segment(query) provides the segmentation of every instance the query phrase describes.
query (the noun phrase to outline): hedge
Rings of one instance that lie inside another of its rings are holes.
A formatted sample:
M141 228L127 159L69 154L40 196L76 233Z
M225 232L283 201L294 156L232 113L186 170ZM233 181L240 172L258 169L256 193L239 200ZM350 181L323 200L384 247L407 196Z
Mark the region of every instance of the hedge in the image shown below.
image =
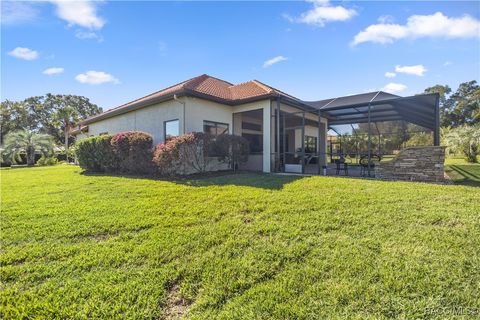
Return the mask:
M112 172L117 170L117 160L112 147L111 142L113 135L101 135L92 137L81 140L77 143L75 152L80 166L88 171L99 172Z
M115 134L111 140L111 145L117 161L119 171L129 173L149 173L153 170L152 159L152 151L153 141L152 136L146 133L137 131L131 131Z
M181 175L199 172L205 172L212 169L211 163L217 161L227 163L231 169L236 169L240 163L248 161L249 146L247 140L241 137L232 135L221 135L216 137L200 132L190 133L175 137L162 144L157 145L154 151L152 151L152 138L148 133L131 131L119 133L115 135L104 135L86 138L77 143L75 152L80 166L88 171L99 172L117 172L137 174L153 173L155 171L163 176Z

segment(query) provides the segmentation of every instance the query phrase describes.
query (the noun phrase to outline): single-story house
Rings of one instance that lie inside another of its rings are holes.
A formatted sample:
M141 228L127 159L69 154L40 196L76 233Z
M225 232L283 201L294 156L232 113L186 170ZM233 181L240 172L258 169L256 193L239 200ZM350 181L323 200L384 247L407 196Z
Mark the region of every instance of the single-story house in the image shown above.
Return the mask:
M317 101L304 101L256 80L235 84L204 74L127 103L84 120L72 133L79 139L92 135L113 134L124 131L142 131L151 134L155 144L163 142L169 137L191 132L206 132L216 135L227 133L243 136L250 142L250 155L244 169L268 172L305 172L308 164L313 163L319 168L327 163L327 132L330 125L397 120L404 120L426 127L434 132L435 146L439 143L438 106L438 94L430 94L407 97L401 97L381 91Z

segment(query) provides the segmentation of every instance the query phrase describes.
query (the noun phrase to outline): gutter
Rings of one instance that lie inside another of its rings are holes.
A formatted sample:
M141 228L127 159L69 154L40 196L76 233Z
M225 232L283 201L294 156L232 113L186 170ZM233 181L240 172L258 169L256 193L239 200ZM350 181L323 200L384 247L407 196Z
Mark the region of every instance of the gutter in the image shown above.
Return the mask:
M178 98L177 94L174 94L173 97L174 100L179 103L183 105L183 134L187 133L186 132L185 127L186 129L186 102L181 100Z

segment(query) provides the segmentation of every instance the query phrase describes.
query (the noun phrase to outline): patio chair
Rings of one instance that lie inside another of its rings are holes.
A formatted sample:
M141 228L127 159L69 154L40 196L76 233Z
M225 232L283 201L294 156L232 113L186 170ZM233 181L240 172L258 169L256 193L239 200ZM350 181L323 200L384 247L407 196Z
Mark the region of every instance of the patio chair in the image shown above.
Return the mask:
M336 168L336 175L339 175L340 173L340 171L344 171L344 172L347 177L348 173L348 164L343 156L340 156L340 158L335 160Z
M370 157L370 161L369 162L368 155L365 155L361 156L359 162L361 167L361 171L360 172L361 176L365 176L369 170L374 170L376 161L377 163L381 161L381 157L380 156L376 154L372 154Z

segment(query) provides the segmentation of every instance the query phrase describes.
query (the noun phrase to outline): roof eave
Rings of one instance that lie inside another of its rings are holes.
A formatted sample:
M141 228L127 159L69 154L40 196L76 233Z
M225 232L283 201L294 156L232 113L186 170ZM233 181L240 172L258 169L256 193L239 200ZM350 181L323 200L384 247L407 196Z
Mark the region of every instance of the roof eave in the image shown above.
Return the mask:
M174 95L181 96L186 95L185 89L180 89L173 92L157 97L146 100L141 102L135 103L127 107L110 110L95 116L86 119L81 122L82 125L86 125L106 119L119 115L134 111L154 104L159 103L173 99Z

